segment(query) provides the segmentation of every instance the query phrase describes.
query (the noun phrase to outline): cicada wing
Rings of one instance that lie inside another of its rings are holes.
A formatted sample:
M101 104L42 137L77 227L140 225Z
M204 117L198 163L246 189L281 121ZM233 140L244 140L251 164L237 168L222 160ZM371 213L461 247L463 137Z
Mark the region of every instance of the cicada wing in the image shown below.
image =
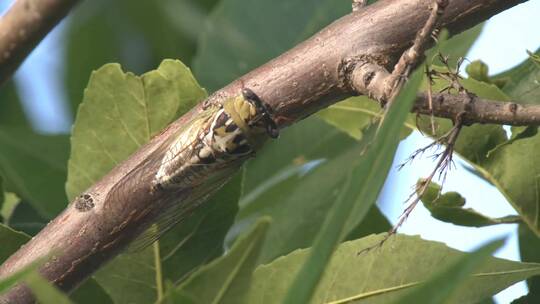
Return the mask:
M168 138L161 143L139 164L122 177L109 191L105 200L105 209L124 208L116 206L128 206L127 200L133 200L133 189L137 189L149 194L153 191L155 176L160 167L164 165L164 156L173 144L182 136L192 138L193 142L187 143L181 149L177 149L176 154L180 155L192 146L199 137L200 133L205 131L205 128L213 113L210 111L205 111L197 115ZM180 188L178 195L178 199L189 200L188 190L182 191ZM171 205L167 202L163 201L149 201L148 204L160 204ZM141 188L141 183L145 184L146 189ZM157 200L164 200L160 198Z
M240 162L235 160L227 163L222 163L215 167L216 171L211 173L211 178L201 184L194 187L195 189L185 189L172 193L167 196L167 200L159 203L165 206L164 210L158 215L151 227L150 227L133 241L128 248L128 252L137 252L142 250L153 243L174 227L174 226L188 217L195 211L195 209L205 202L225 184L232 176L239 166Z
M124 200L126 196L126 192L128 192L135 187L142 181L148 181L149 177L153 178L160 166L164 165L164 156L174 142L183 134L191 132L196 133L191 136L193 141L197 141L199 132L202 132L204 128L204 124L208 121L212 113L205 111L196 116L181 127L173 134L169 138L165 140L154 150L138 165L120 179L110 190L106 202L115 203ZM184 147L176 152L176 154L180 154L186 151L194 142L190 143L186 143ZM151 191L153 185L148 185L148 191Z

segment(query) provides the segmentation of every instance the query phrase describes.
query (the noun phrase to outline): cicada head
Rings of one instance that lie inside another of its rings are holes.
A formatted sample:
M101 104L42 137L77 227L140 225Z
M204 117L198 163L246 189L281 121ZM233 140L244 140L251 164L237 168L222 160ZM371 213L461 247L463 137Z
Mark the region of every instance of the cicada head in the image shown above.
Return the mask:
M250 109L249 113L249 117L246 118L252 128L256 128L264 130L270 138L277 138L279 135L279 131L272 117L272 112L270 108L264 103L261 100L251 89L247 88L242 88L242 95L245 103L249 104Z
M224 102L222 111L219 111L212 126L215 141L220 150L226 151L231 154L240 155L251 153L259 147L268 136L274 138L278 137L278 130L276 125L271 117L271 113L254 92L249 89L244 88L241 95L229 99Z

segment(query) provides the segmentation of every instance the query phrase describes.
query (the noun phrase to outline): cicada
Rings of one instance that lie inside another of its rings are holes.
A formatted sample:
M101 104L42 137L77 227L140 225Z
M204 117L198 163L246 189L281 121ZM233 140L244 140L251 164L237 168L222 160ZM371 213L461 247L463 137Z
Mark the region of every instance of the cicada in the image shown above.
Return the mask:
M202 114L197 123L191 123L187 129L172 137L172 143L165 144L167 150L153 182L153 190L158 190L191 187L194 183L229 163L251 156L264 140L264 134L274 138L278 137L278 131L275 123L272 119L268 109L254 92L244 87L241 95L227 100L221 105L213 105Z
M140 237L133 248L137 249L149 245L175 224L184 218L194 209L227 182L233 173L245 159L253 155L267 137L276 138L279 133L270 110L251 89L243 88L240 95L226 99L222 104L209 106L154 150L144 162L123 178L126 182L119 181L110 192L112 202L120 199L121 188L130 188L135 180L151 174L153 175L148 191L156 199L148 204L154 204L161 209L155 220L155 225Z

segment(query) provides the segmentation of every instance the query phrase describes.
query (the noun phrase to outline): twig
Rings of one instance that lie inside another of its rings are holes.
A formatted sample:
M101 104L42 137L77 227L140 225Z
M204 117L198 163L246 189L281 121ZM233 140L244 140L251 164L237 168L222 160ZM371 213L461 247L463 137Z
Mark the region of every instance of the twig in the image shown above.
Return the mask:
M424 179L421 186L413 191L413 193L407 198L406 202L411 201L405 209L395 225L389 232L388 237L396 233L399 228L409 216L418 203L436 174L439 172L439 178L442 178L442 184L444 184L448 170L453 162L453 153L456 141L463 126L462 114L457 115L453 126L450 131L425 148L421 149L422 153L433 146L435 144L445 144L446 146L443 152L434 155L438 160L437 164L428 177Z
M465 104L466 97L462 95L457 95L445 93L433 94L433 101L431 110L429 103L429 97L427 93L419 93L413 107L412 112L429 115L432 113L437 117L451 119L460 113L464 111L464 120L469 123L493 124L519 126L525 126L540 125L540 107L536 105L520 104L512 101L504 102L493 100L479 98L474 96L472 104L468 105Z
M38 1L26 0L17 0L5 14L0 19L0 86L8 79L32 50L47 34L51 30L63 19L78 0L42 0Z
M391 74L386 83L386 101L391 102L397 94L415 65L417 65L419 61L423 56L424 51L427 47L428 41L436 27L438 20L443 13L448 4L448 0L435 0L429 16L425 24L418 34L417 34L412 46L402 54L398 62L395 66Z
M427 79L427 86L428 86L427 90L428 104L430 112L430 125L432 134L436 134L435 122L434 120L433 105L432 86L434 82L431 72L427 64L425 67L425 72Z

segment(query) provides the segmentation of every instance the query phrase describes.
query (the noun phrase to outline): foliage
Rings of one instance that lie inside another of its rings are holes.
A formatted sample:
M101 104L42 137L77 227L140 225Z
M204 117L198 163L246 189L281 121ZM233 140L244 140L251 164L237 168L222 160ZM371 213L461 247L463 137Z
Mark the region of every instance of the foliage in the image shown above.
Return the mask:
M431 135L425 119L406 114L416 90L413 83L378 128L383 112L368 97L352 97L284 130L280 138L265 145L224 188L212 197L189 218L142 252L120 254L67 298L35 273L36 264L0 282L0 292L21 279L28 284L42 303L279 303L287 297L295 303L477 303L519 281L527 280L530 292L524 299L533 302L540 298L540 275L538 196L540 164L537 128L513 128L509 138L501 126L477 125L464 128L455 150L482 177L503 194L520 215L510 220L520 222L520 251L524 262L507 261L490 256L501 241L480 248L469 255L440 243L400 234L390 238L382 247L359 253L379 243L391 226L375 202L390 167L398 142L417 128L434 138L450 128L450 122L437 118L438 132ZM69 143L67 135L43 135L32 130L21 109L13 82L0 90L0 245L0 263L5 260L72 199L106 174L166 126L207 96L206 88L213 91L295 45L350 10L350 2L326 0L252 1L231 0L129 1L84 1L66 24L66 93L76 115ZM538 102L540 63L531 53L531 58L505 73L490 77L486 66L477 61L469 67L471 78L462 81L468 90L482 97L526 103ZM458 225L472 226L495 225L508 222L508 218L494 220L464 206L467 201L456 192L442 193L434 183L421 199L435 218ZM464 55L482 30L480 25L442 43L441 52L454 58ZM435 91L446 84L437 81Z

